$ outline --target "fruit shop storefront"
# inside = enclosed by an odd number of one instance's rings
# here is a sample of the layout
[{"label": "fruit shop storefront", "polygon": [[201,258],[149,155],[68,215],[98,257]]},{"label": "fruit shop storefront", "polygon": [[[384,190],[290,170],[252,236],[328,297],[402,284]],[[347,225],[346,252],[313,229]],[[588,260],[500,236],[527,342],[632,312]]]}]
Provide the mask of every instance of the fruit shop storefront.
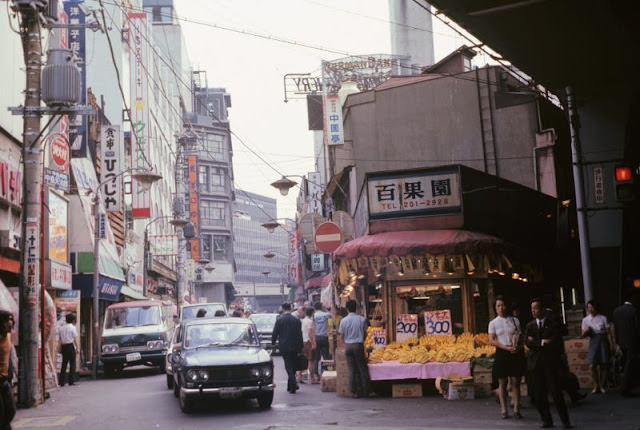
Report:
[{"label": "fruit shop storefront", "polygon": [[[529,230],[521,234],[528,240],[533,229],[541,240],[549,238],[550,220],[545,216],[538,220],[528,216],[517,217],[518,213],[542,202],[550,214],[555,200],[531,190],[461,166],[449,166],[442,168],[395,172],[383,172],[367,175],[368,234],[341,245],[333,254],[337,270],[337,294],[343,301],[350,297],[365,305],[362,310],[369,320],[368,338],[370,375],[372,380],[433,379],[450,375],[470,376],[472,360],[493,355],[494,348],[488,345],[487,330],[488,323],[494,316],[491,302],[500,293],[514,300],[526,301],[542,278],[542,272],[526,256],[533,253],[512,241],[508,230]],[[410,189],[423,191],[431,207],[413,210],[419,203],[409,204],[406,199],[381,205],[379,201],[390,189],[400,196],[410,182]],[[509,189],[511,198],[515,187],[519,201],[529,196],[528,205],[505,199],[502,203],[498,197]],[[486,196],[485,205],[477,205],[480,195]],[[475,194],[467,191],[479,188],[483,189]],[[436,197],[437,185],[441,186],[440,195]],[[500,227],[507,233],[501,236]],[[537,220],[544,226],[535,226]]]}]

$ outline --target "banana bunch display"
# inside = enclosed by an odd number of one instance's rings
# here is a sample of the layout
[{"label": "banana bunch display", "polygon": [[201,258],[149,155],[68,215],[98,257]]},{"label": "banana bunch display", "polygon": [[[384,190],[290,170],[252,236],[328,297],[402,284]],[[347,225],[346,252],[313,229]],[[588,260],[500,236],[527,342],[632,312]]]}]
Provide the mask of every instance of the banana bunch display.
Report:
[{"label": "banana bunch display", "polygon": [[373,347],[374,343],[373,334],[373,327],[368,327],[367,329],[367,333],[366,338],[364,344],[365,350],[370,347]]},{"label": "banana bunch display", "polygon": [[[479,345],[476,336],[465,333],[458,336],[448,335],[424,335],[419,338],[410,338],[400,342],[392,342],[385,348],[376,349],[369,356],[369,363],[379,363],[383,361],[398,361],[402,363],[456,362],[462,362],[483,356],[491,356],[495,354],[495,347],[485,344],[475,348],[473,344]],[[487,339],[489,335],[483,334]]]}]

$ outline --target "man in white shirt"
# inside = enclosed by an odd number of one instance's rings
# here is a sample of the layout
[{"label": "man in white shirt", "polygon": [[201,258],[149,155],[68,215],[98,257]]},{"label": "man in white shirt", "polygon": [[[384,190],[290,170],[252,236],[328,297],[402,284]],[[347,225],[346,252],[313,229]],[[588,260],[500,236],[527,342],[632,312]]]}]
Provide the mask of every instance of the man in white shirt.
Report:
[{"label": "man in white shirt", "polygon": [[65,316],[66,324],[59,330],[59,337],[61,345],[62,361],[59,381],[60,387],[65,385],[67,362],[69,365],[69,385],[75,385],[74,380],[76,365],[76,351],[78,351],[76,342],[77,332],[74,324],[76,321],[76,316],[70,313]]}]

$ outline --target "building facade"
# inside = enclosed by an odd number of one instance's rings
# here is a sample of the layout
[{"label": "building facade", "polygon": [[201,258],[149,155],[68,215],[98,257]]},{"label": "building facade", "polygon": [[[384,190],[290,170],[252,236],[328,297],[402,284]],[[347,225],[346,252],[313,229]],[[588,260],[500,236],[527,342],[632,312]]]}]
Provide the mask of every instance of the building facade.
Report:
[{"label": "building facade", "polygon": [[236,190],[236,199],[233,204],[234,253],[237,270],[234,286],[236,291],[237,303],[248,303],[253,312],[275,312],[288,295],[288,288],[284,288],[289,284],[288,274],[289,258],[289,235],[296,231],[289,231],[287,227],[277,228],[271,233],[260,224],[277,218],[276,199],[270,198],[242,190]]}]

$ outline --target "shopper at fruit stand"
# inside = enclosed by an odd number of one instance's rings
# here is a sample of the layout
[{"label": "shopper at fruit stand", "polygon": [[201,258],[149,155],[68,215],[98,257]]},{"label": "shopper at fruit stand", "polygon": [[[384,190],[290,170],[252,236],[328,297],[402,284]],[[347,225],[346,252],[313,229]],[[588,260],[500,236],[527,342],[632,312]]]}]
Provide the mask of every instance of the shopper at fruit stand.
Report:
[{"label": "shopper at fruit stand", "polygon": [[624,396],[632,396],[631,390],[633,386],[634,374],[638,372],[637,368],[638,356],[640,353],[640,320],[638,316],[638,304],[640,301],[640,293],[633,297],[634,302],[627,300],[620,306],[615,309],[613,313],[613,319],[617,344],[621,350],[623,357],[624,367],[620,393]]},{"label": "shopper at fruit stand", "polygon": [[300,320],[291,314],[291,304],[287,302],[282,304],[283,314],[276,319],[272,335],[272,347],[274,347],[279,339],[279,349],[283,358],[288,378],[287,391],[293,395],[299,388],[296,379],[296,367],[298,354],[302,351],[303,345],[301,326]]},{"label": "shopper at fruit stand", "polygon": [[531,303],[531,311],[534,319],[527,324],[525,343],[530,350],[528,358],[528,368],[535,380],[536,400],[536,405],[543,422],[541,427],[548,428],[553,426],[553,421],[549,406],[548,395],[550,391],[555,406],[560,416],[564,428],[572,428],[561,388],[561,369],[562,339],[561,329],[555,319],[546,317],[544,308],[540,299],[533,299]]},{"label": "shopper at fruit stand", "polygon": [[[319,383],[319,378],[317,372],[317,362],[314,361],[314,357],[316,348],[315,335],[314,337],[315,325],[313,317],[314,313],[314,309],[308,306],[305,310],[306,317],[301,322],[302,327],[303,345],[303,352],[308,361],[308,383],[315,384]],[[300,382],[304,382],[304,380],[300,378]]]},{"label": "shopper at fruit stand", "polygon": [[[364,347],[364,342],[366,330],[366,322],[364,318],[356,313],[357,303],[355,300],[349,300],[345,303],[349,314],[341,320],[338,331],[345,346],[345,352],[348,369],[350,390],[353,398],[365,397],[369,397],[369,376]],[[356,371],[360,377],[361,391],[358,390],[356,379]]]},{"label": "shopper at fruit stand", "polygon": [[317,372],[317,365],[321,359],[330,360],[331,358],[329,351],[328,322],[331,316],[328,312],[323,311],[321,302],[316,302],[314,305],[315,311],[314,315],[315,331],[315,337],[316,349],[314,355],[314,360],[316,364],[316,374]]},{"label": "shopper at fruit stand", "polygon": [[518,341],[521,334],[520,323],[518,319],[507,315],[505,302],[502,296],[497,296],[494,301],[494,308],[497,315],[489,324],[488,329],[490,344],[496,347],[494,366],[498,383],[498,396],[500,403],[502,419],[509,418],[507,407],[507,385],[509,384],[511,388],[511,398],[513,402],[514,416],[517,418],[522,418],[520,411],[520,393],[521,365],[518,355],[519,350],[518,345]]},{"label": "shopper at fruit stand", "polygon": [[609,340],[609,324],[606,317],[598,312],[598,308],[592,299],[587,304],[587,310],[588,314],[582,321],[581,328],[583,337],[589,337],[589,362],[591,367],[594,384],[592,393],[606,393],[607,370],[610,359],[610,354],[611,344]]}]

